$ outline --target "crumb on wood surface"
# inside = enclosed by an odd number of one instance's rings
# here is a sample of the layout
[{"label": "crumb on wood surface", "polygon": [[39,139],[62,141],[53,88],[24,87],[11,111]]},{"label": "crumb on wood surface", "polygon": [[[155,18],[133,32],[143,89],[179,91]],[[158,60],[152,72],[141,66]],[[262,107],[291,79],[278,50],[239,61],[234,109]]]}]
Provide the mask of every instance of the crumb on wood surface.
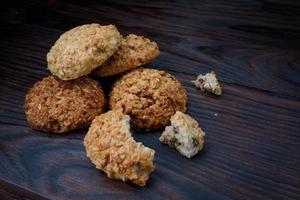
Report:
[{"label": "crumb on wood surface", "polygon": [[196,120],[195,120],[188,115],[181,112],[177,110],[176,114],[171,117],[171,125],[166,127],[164,131],[159,139],[162,143],[166,144],[180,152],[184,156],[190,158],[196,155],[203,147],[204,142],[205,134],[199,126]]},{"label": "crumb on wood surface", "polygon": [[220,84],[218,80],[217,81],[216,73],[213,71],[210,72],[204,75],[200,74],[198,76],[196,80],[194,81],[192,81],[195,85],[198,88],[202,91],[204,92],[207,91],[212,93],[216,95],[221,95],[222,93],[222,89]]}]

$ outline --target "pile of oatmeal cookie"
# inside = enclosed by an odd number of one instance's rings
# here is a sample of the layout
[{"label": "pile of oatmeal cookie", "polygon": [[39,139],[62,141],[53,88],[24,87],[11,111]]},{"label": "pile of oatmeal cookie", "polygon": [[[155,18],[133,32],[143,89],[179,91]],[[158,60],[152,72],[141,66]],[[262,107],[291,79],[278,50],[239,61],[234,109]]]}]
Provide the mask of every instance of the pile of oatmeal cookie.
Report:
[{"label": "pile of oatmeal cookie", "polygon": [[[24,108],[28,123],[33,129],[47,132],[62,133],[85,127],[90,127],[84,139],[87,155],[97,168],[105,172],[108,177],[125,181],[130,181],[143,187],[149,178],[151,172],[155,170],[154,159],[155,151],[134,140],[130,131],[131,127],[143,131],[165,128],[159,140],[175,149],[188,158],[195,156],[203,147],[205,134],[196,121],[185,113],[187,109],[187,92],[180,82],[172,75],[164,71],[146,68],[137,68],[156,58],[160,53],[157,43],[145,37],[132,34],[123,37],[114,25],[89,24],[76,27],[62,34],[52,47],[47,55],[48,68],[53,75],[49,76],[34,84],[26,95]],[[219,96],[222,90],[213,71],[205,76],[199,75],[194,84],[202,90],[213,92]],[[93,79],[124,73],[120,79],[114,83],[108,96],[104,93],[99,82]]]}]

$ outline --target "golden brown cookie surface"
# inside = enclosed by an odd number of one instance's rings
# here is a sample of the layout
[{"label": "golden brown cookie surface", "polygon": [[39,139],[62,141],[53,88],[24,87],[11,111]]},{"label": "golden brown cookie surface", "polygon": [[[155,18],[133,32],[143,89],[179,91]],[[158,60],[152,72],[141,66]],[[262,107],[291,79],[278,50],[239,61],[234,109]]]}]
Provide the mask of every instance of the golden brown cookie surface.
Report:
[{"label": "golden brown cookie surface", "polygon": [[100,85],[98,82],[87,77],[82,77],[75,80],[63,81],[54,76],[49,76],[34,84],[27,94],[25,100],[25,112],[28,123],[34,129],[49,132],[54,132],[59,133],[66,132],[71,130],[89,126],[91,122],[95,117],[103,112],[105,105],[105,97]]},{"label": "golden brown cookie surface", "polygon": [[89,74],[92,70],[96,68],[106,61],[110,56],[114,54],[117,50],[120,44],[122,37],[115,26],[113,25],[102,26],[98,24],[88,24],[86,25],[78,26],[64,33],[60,37],[55,43],[47,55],[48,69],[55,75],[61,79],[66,80],[76,79],[81,76]]},{"label": "golden brown cookie surface", "polygon": [[93,71],[93,75],[97,77],[102,77],[114,75],[140,66],[147,63],[157,57],[160,53],[159,49],[156,42],[150,40],[142,36],[138,36],[133,34],[129,34],[129,35],[122,39],[121,44],[118,50],[114,53],[112,57],[111,57],[98,68]]},{"label": "golden brown cookie surface", "polygon": [[185,112],[187,108],[186,106],[187,102],[187,96],[185,88],[172,75],[160,70],[142,68],[129,72],[114,84],[113,88],[110,94],[109,104],[111,109],[122,109],[124,113],[130,115],[132,119],[132,124],[136,127],[144,129],[158,129],[168,124],[171,116],[175,114],[176,111],[180,111]]},{"label": "golden brown cookie surface", "polygon": [[113,110],[99,116],[94,119],[90,128],[84,139],[84,145],[86,149],[87,155],[97,168],[104,171],[108,176],[109,178],[118,179],[124,181],[131,181],[141,186],[144,186],[149,178],[150,173],[156,168],[153,163],[155,151],[145,146],[140,142],[136,142],[131,135],[130,130],[130,123],[129,125],[130,118],[128,115],[124,115],[121,110]]}]

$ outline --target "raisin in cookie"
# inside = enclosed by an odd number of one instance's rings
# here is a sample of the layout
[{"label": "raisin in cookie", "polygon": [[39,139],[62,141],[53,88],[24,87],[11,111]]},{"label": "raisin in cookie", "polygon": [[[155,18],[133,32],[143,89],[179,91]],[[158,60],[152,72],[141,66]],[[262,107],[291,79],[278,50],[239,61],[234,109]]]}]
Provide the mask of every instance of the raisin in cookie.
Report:
[{"label": "raisin in cookie", "polygon": [[94,119],[90,128],[84,139],[84,145],[86,149],[87,155],[97,168],[105,172],[109,178],[122,180],[123,181],[131,181],[140,186],[144,186],[149,178],[151,172],[154,171],[155,167],[153,163],[155,151],[145,146],[140,142],[135,141],[130,132],[130,123],[129,125],[130,118],[128,115],[124,115],[121,110],[113,110],[99,116]]},{"label": "raisin in cookie", "polygon": [[196,155],[203,147],[204,140],[205,134],[202,130],[198,125],[197,121],[192,118],[188,115],[181,112],[177,111],[175,115],[171,117],[171,125],[166,127],[164,131],[159,139],[162,143],[166,144],[180,152],[184,156],[190,158]]},{"label": "raisin in cookie", "polygon": [[91,122],[95,117],[103,112],[105,105],[105,97],[100,85],[98,82],[87,77],[82,77],[76,80],[64,81],[54,76],[49,76],[34,84],[34,85],[26,95],[25,104],[25,112],[28,123],[34,129],[49,132],[54,132],[59,133],[66,132],[71,130],[89,126]]},{"label": "raisin in cookie", "polygon": [[93,75],[97,77],[102,77],[114,75],[123,72],[127,71],[131,69],[136,68],[142,65],[147,63],[157,57],[160,53],[159,49],[155,41],[150,41],[149,39],[142,36],[138,36],[133,34],[129,34],[129,35],[122,39],[121,45],[117,51],[104,63],[100,67],[93,70]]},{"label": "raisin in cookie", "polygon": [[109,104],[111,109],[122,109],[124,113],[130,115],[132,119],[132,125],[142,129],[158,129],[168,124],[171,116],[174,115],[176,111],[180,111],[185,112],[187,108],[187,94],[185,89],[177,79],[173,76],[164,71],[152,69],[141,68],[128,73],[115,83],[110,94]]},{"label": "raisin in cookie", "polygon": [[62,34],[52,47],[50,51],[47,55],[48,69],[55,75],[61,79],[66,80],[75,79],[81,76],[89,74],[91,71],[99,66],[103,63],[111,56],[116,52],[120,44],[122,37],[115,26],[113,25],[102,26],[98,24],[88,24],[86,25],[78,26]]}]

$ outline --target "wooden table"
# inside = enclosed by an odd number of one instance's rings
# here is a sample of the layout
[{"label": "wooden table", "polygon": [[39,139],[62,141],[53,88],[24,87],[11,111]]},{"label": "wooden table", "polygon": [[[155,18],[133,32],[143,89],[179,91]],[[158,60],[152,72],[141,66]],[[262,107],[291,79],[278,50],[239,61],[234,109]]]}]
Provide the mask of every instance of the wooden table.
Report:
[{"label": "wooden table", "polygon": [[[300,199],[300,50],[300,3],[295,1],[265,0],[227,1],[166,1],[152,0],[151,4],[147,1],[36,1],[1,2],[0,36],[0,199],[70,199],[74,200],[109,199],[294,199]],[[207,135],[204,151],[191,160],[181,156],[174,150],[159,143],[158,138],[162,131],[134,134],[135,138],[156,150],[156,169],[146,187],[140,188],[130,184],[108,179],[105,174],[95,169],[86,157],[82,141],[87,129],[56,135],[31,130],[27,125],[23,109],[24,97],[29,88],[37,81],[48,75],[46,59],[46,55],[50,47],[63,32],[75,26],[94,22],[105,24],[115,24],[123,34],[134,33],[146,36],[158,42],[162,54],[147,66],[154,68],[165,70],[176,76],[187,89],[189,98],[188,113],[197,119]],[[221,97],[203,93],[196,89],[190,81],[200,73],[205,73],[215,69],[225,91]],[[107,92],[116,77],[100,80]]]}]

